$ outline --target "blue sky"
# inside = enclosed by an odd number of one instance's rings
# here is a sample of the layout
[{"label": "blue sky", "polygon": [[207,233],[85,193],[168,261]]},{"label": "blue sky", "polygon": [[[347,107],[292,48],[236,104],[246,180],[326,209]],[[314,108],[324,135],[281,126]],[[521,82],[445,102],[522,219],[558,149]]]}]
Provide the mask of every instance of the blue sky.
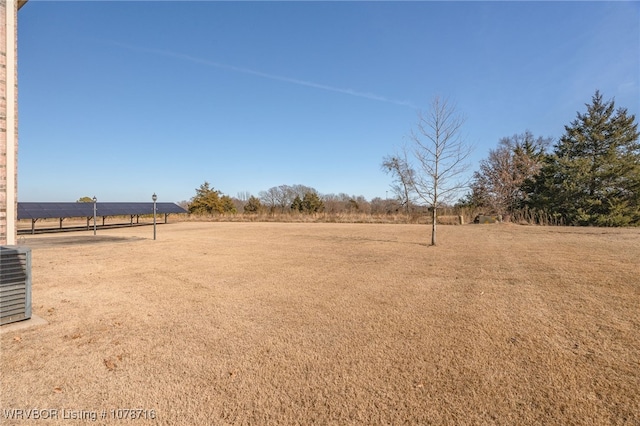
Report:
[{"label": "blue sky", "polygon": [[399,149],[417,122],[417,110],[426,110],[435,95],[448,98],[466,118],[462,133],[474,147],[471,172],[501,138],[529,130],[537,136],[558,138],[597,90],[637,117],[640,107],[640,3],[627,2],[266,2],[62,2],[31,0],[19,11],[19,201],[74,201],[83,196],[94,196],[103,201],[148,201],[155,191],[161,201],[189,200],[204,181],[232,197],[243,191],[255,195],[274,186],[300,184],[316,188],[321,193],[342,193],[385,198],[391,179],[379,169],[383,157]]}]

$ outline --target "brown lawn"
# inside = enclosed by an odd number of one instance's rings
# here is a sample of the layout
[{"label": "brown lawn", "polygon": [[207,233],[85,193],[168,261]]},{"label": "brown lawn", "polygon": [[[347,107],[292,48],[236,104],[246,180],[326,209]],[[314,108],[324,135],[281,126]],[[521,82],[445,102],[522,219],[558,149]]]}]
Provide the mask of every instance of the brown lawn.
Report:
[{"label": "brown lawn", "polygon": [[[439,247],[427,247],[428,229],[425,225],[226,223],[185,222],[158,226],[158,241],[152,241],[152,227],[101,230],[96,238],[89,232],[26,236],[24,243],[33,249],[33,311],[49,324],[1,334],[0,424],[32,423],[8,419],[9,409],[60,409],[56,424],[81,423],[61,418],[81,411],[98,413],[97,424],[151,424],[174,425],[261,424],[610,425],[640,425],[640,229],[561,228],[506,225],[440,226]],[[111,411],[131,408],[154,410],[156,420],[116,420]]]}]

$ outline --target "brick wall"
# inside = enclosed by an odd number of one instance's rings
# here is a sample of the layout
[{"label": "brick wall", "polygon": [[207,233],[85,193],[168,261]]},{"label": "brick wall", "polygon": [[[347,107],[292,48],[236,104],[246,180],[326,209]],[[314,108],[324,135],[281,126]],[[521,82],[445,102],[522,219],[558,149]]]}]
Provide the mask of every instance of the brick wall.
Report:
[{"label": "brick wall", "polygon": [[7,220],[6,196],[7,174],[6,163],[7,165],[7,157],[6,153],[7,149],[6,130],[6,34],[7,30],[6,25],[6,1],[0,2],[0,97],[0,245],[6,244]]},{"label": "brick wall", "polygon": [[[17,89],[17,68],[16,64],[17,50],[17,24],[17,2],[13,1],[0,0],[0,245],[15,243],[16,238],[17,208]],[[8,176],[8,161],[13,162],[12,176]],[[9,139],[13,140],[12,144],[11,153],[7,152]],[[13,41],[12,46],[7,46],[7,40]],[[14,84],[13,90],[7,86],[9,79],[9,84]],[[7,99],[9,91],[12,95],[12,99]],[[12,191],[8,191],[8,185],[13,186]],[[14,134],[8,138],[8,131]]]}]

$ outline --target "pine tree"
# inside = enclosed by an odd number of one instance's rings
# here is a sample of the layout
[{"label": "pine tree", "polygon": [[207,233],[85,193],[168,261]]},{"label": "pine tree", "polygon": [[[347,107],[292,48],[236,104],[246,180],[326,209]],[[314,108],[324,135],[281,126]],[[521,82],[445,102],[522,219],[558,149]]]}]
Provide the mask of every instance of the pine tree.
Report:
[{"label": "pine tree", "polygon": [[244,207],[244,213],[259,213],[263,208],[263,207],[259,199],[253,196],[250,196],[247,202]]},{"label": "pine tree", "polygon": [[553,155],[548,158],[532,186],[531,203],[534,207],[545,210],[553,215],[562,217],[565,223],[575,225],[617,226],[640,225],[640,149],[638,128],[634,115],[628,115],[625,108],[615,109],[614,100],[605,102],[597,90],[590,104],[586,104],[588,111],[584,114],[579,113],[570,126],[565,126],[565,133],[555,146]]},{"label": "pine tree", "polygon": [[220,214],[227,213],[236,213],[237,211],[232,199],[229,195],[224,195],[219,191],[211,187],[209,183],[205,181],[200,187],[196,189],[196,195],[191,200],[189,207],[189,212],[196,214],[209,214],[216,213]]},{"label": "pine tree", "polygon": [[225,213],[229,213],[233,214],[237,213],[237,209],[234,203],[233,198],[228,195],[222,195],[218,204],[216,207],[216,211],[221,214]]},{"label": "pine tree", "polygon": [[303,211],[303,207],[302,200],[299,195],[296,195],[291,205],[291,210],[295,212],[301,212]]},{"label": "pine tree", "polygon": [[306,192],[302,200],[302,210],[307,213],[313,213],[320,212],[324,209],[324,205],[322,201],[316,192]]}]

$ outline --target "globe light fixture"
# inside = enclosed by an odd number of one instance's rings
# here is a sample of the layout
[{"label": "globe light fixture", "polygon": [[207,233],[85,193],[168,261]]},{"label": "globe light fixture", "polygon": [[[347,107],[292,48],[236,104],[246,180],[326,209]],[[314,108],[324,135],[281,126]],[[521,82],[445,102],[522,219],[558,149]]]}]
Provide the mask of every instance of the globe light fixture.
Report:
[{"label": "globe light fixture", "polygon": [[156,206],[157,196],[155,193],[152,195],[153,205],[153,239],[156,240]]}]

